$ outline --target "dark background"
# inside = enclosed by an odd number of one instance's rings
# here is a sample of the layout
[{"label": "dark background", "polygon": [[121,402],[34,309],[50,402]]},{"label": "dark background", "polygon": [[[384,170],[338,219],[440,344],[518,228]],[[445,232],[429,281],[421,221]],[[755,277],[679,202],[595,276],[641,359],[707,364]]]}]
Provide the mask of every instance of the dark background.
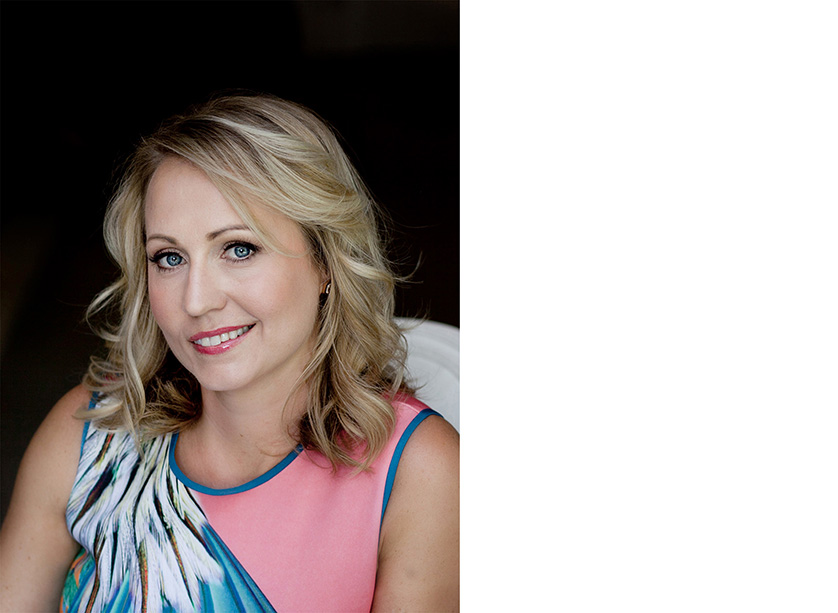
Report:
[{"label": "dark background", "polygon": [[2,73],[0,100],[2,251],[2,377],[0,381],[2,497],[0,513],[5,514],[15,475],[26,444],[50,407],[82,377],[90,354],[98,352],[101,344],[82,321],[85,304],[116,275],[101,241],[101,219],[113,185],[115,169],[137,141],[167,117],[219,91],[240,88],[272,93],[307,105],[334,125],[366,183],[396,223],[395,255],[408,273],[420,262],[411,285],[399,290],[399,315],[421,315],[459,326],[458,44],[459,8],[455,1],[304,2],[2,2],[0,6]]}]

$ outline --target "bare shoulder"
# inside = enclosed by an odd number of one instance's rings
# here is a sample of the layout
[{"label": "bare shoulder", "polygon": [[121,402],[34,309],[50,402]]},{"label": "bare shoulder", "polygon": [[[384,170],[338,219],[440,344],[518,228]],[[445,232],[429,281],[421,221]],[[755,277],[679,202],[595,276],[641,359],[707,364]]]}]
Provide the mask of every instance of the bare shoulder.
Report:
[{"label": "bare shoulder", "polygon": [[[422,421],[409,438],[399,461],[395,479],[381,534],[386,538],[388,531],[387,515],[398,518],[402,513],[412,515],[416,513],[429,511],[428,505],[442,505],[458,502],[459,486],[459,434],[450,424],[440,417],[432,416]],[[432,509],[440,512],[444,509]]]},{"label": "bare shoulder", "polygon": [[377,610],[422,610],[449,611],[458,609],[459,593],[459,436],[455,429],[439,417],[429,417],[418,426],[406,444],[399,463],[390,499],[382,525],[377,583],[373,608]]},{"label": "bare shoulder", "polygon": [[411,436],[405,448],[405,452],[414,455],[443,452],[454,452],[455,457],[459,453],[459,432],[443,418],[433,415],[425,419]]},{"label": "bare shoulder", "polygon": [[64,516],[77,468],[84,422],[75,417],[76,412],[89,402],[90,393],[79,385],[63,396],[50,411],[33,437],[21,462],[9,507],[0,535],[0,610],[40,610],[44,608],[56,609],[64,575],[78,547],[69,533]]},{"label": "bare shoulder", "polygon": [[[47,415],[33,437],[25,456],[24,460],[38,460],[48,462],[60,462],[63,467],[68,460],[72,468],[72,478],[75,474],[84,426],[84,421],[77,416],[81,410],[88,406],[92,394],[80,385],[67,392],[56,404]],[[63,472],[66,476],[71,471],[67,470]]]},{"label": "bare shoulder", "polygon": [[77,416],[79,412],[89,405],[92,393],[82,386],[78,385],[67,392],[55,405],[47,415],[37,435],[43,430],[45,436],[57,435],[61,437],[63,429],[69,428],[81,433],[84,421]]},{"label": "bare shoulder", "polygon": [[19,510],[18,499],[31,500],[32,496],[39,498],[41,503],[61,506],[67,502],[77,468],[84,422],[76,416],[77,412],[89,404],[90,392],[79,385],[64,395],[49,412],[29,443],[19,469],[9,515]]}]

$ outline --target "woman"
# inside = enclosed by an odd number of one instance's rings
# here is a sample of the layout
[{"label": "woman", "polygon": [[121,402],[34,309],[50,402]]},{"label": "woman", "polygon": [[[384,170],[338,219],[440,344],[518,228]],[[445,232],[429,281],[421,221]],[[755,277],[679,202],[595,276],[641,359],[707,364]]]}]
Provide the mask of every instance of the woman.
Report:
[{"label": "woman", "polygon": [[83,383],[59,401],[36,433],[22,462],[2,534],[2,610],[170,610],[276,610],[280,611],[451,610],[458,608],[458,436],[444,420],[412,397],[403,377],[403,339],[393,321],[393,275],[383,254],[373,202],[331,131],[310,111],[267,95],[218,98],[166,124],[137,148],[104,220],[106,241],[122,275],[91,304],[90,315],[116,313],[119,321],[101,332],[109,347],[106,360],[93,360]]}]

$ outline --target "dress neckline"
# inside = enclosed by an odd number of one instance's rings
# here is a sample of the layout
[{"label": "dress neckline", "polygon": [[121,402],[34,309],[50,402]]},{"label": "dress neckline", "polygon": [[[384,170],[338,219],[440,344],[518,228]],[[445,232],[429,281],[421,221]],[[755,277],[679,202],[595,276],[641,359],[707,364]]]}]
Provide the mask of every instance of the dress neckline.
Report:
[{"label": "dress neckline", "polygon": [[270,480],[290,464],[303,450],[302,444],[298,444],[296,448],[292,450],[272,468],[261,475],[241,485],[230,488],[212,488],[198,483],[188,478],[182,471],[178,465],[175,456],[175,450],[180,433],[173,433],[169,444],[168,459],[170,468],[178,480],[191,489],[201,493],[216,496],[221,496],[241,493],[257,487]]}]

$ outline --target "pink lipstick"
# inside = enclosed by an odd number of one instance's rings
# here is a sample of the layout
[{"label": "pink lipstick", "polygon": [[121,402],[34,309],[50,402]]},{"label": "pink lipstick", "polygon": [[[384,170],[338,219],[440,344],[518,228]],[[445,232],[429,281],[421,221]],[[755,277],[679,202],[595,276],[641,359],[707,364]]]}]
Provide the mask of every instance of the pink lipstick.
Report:
[{"label": "pink lipstick", "polygon": [[216,355],[225,352],[238,344],[247,333],[253,328],[253,324],[243,326],[222,328],[193,335],[189,340],[198,352],[209,355]]}]

